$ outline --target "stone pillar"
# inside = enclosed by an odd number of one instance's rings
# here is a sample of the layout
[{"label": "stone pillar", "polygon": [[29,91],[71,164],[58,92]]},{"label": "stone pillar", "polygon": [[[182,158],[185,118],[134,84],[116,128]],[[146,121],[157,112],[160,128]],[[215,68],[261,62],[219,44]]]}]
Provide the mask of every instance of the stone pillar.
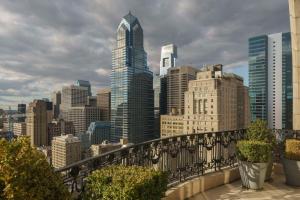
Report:
[{"label": "stone pillar", "polygon": [[289,0],[290,25],[291,31],[292,50],[293,64],[293,71],[292,69],[293,77],[293,129],[296,130],[300,130],[300,0]]}]

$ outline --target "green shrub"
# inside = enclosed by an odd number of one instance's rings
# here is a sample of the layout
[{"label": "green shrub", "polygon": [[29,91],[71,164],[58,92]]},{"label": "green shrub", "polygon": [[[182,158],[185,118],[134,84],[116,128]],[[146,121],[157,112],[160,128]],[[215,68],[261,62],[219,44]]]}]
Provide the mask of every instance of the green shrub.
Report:
[{"label": "green shrub", "polygon": [[11,142],[9,142],[3,139],[0,142],[0,199],[11,200],[9,199],[40,200],[44,199],[51,200],[65,200],[70,199],[70,195],[60,176],[54,172],[53,168],[47,162],[43,154],[30,146],[29,138],[25,137],[21,137]]},{"label": "green shrub", "polygon": [[255,163],[269,162],[268,161],[271,154],[271,145],[265,142],[253,140],[242,140],[237,142],[237,156],[239,160],[244,161]]},{"label": "green shrub", "polygon": [[94,200],[98,199],[109,200],[159,200],[163,197],[165,192],[167,189],[167,172],[155,171],[154,169],[150,168],[134,166],[127,167],[123,166],[111,166],[96,171],[91,174],[87,179],[86,187],[85,188],[84,199],[90,199]]},{"label": "green shrub", "polygon": [[269,143],[273,145],[275,145],[275,136],[267,126],[267,122],[263,120],[259,119],[251,123],[247,130],[246,137],[246,139],[251,140],[263,141]]},{"label": "green shrub", "polygon": [[285,151],[285,156],[287,159],[300,161],[300,140],[294,139],[288,139],[286,140]]}]

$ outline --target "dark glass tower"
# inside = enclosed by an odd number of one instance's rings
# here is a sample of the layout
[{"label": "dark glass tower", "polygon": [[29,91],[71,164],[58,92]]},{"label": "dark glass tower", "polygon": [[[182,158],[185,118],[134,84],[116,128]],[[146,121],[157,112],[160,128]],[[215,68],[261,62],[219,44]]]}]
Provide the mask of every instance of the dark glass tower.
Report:
[{"label": "dark glass tower", "polygon": [[153,82],[153,75],[147,65],[147,56],[143,44],[143,30],[137,18],[130,13],[123,17],[123,18],[117,29],[117,37],[116,46],[112,53],[111,96],[111,140],[114,142],[118,142],[120,138],[128,138],[128,142],[137,143],[153,139],[154,137],[154,105]]},{"label": "dark glass tower", "polygon": [[250,99],[251,115],[252,121],[259,119],[267,120],[267,110],[268,106],[267,101],[268,101],[267,96],[268,92],[268,37],[269,36],[265,35],[254,37],[249,39],[249,91]]},{"label": "dark glass tower", "polygon": [[276,129],[292,129],[292,96],[293,98],[292,89],[292,65],[291,42],[291,34],[289,33],[278,33],[254,37],[249,39],[249,86],[252,120],[260,119],[267,120],[269,128]]}]

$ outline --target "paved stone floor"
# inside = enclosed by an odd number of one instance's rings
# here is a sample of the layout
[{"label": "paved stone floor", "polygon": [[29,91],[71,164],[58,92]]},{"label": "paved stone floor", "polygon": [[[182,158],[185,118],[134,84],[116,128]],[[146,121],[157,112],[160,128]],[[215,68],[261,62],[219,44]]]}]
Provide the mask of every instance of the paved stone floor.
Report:
[{"label": "paved stone floor", "polygon": [[209,190],[203,193],[199,194],[189,200],[272,200],[300,200],[300,188],[292,187],[286,185],[284,176],[274,176],[273,174],[272,181],[266,182],[263,189],[259,191],[251,190],[246,189],[241,187],[241,182],[237,181],[230,184],[228,184]]}]

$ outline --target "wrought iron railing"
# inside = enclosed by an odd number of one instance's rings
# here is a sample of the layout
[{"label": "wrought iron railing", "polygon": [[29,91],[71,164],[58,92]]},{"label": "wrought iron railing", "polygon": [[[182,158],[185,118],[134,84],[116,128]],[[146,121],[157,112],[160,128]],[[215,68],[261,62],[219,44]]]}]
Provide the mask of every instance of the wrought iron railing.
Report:
[{"label": "wrought iron railing", "polygon": [[97,156],[89,158],[60,169],[55,170],[63,175],[64,182],[70,189],[72,193],[81,193],[84,188],[84,184],[86,177],[93,171],[110,165],[119,164],[128,166],[133,165],[154,167],[153,168],[169,172],[169,186],[179,183],[191,178],[205,174],[205,173],[218,171],[225,167],[232,167],[236,165],[236,157],[235,150],[236,142],[244,137],[245,130],[237,130],[231,131],[209,133],[203,133],[187,135],[183,135],[158,139],[126,147]]}]

